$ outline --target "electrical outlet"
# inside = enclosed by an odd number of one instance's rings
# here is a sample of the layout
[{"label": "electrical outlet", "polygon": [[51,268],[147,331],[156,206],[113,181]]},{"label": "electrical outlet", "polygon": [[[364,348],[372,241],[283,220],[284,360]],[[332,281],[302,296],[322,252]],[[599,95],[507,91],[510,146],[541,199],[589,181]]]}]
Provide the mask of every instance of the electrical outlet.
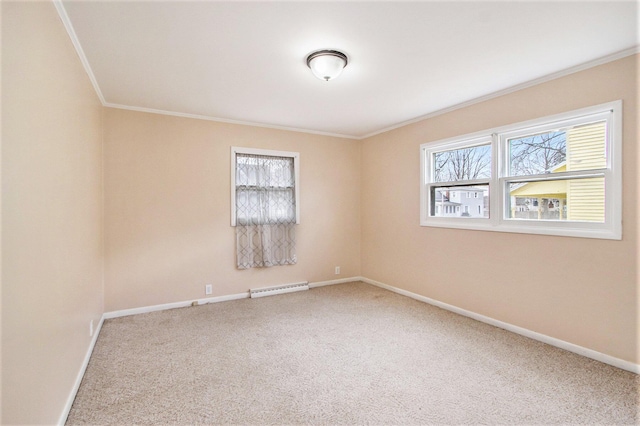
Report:
[{"label": "electrical outlet", "polygon": [[94,332],[94,328],[93,321],[92,319],[90,322],[90,337],[92,337]]},{"label": "electrical outlet", "polygon": [[335,269],[335,274],[338,275],[340,274],[340,266],[336,266]]},{"label": "electrical outlet", "polygon": [[209,284],[205,286],[205,294],[207,295],[211,295],[212,293],[212,286],[213,285]]}]

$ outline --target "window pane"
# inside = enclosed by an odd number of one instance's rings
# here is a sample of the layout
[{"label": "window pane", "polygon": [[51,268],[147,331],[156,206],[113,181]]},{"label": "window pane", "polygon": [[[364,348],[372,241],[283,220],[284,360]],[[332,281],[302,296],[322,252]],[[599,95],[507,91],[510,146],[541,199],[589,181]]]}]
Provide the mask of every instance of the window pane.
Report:
[{"label": "window pane", "polygon": [[237,207],[236,211],[237,223],[244,225],[251,224],[255,225],[262,224],[273,224],[290,223],[295,222],[295,201],[293,189],[279,189],[247,188],[239,187],[236,192],[236,203]]},{"label": "window pane", "polygon": [[236,158],[237,162],[236,167],[236,185],[239,186],[275,188],[292,188],[295,184],[294,165],[293,158],[285,157],[266,156],[249,154],[237,154]]},{"label": "window pane", "polygon": [[431,187],[431,201],[430,216],[437,217],[489,218],[489,185],[475,185],[473,186]]},{"label": "window pane", "polygon": [[491,146],[488,144],[473,147],[434,153],[432,159],[433,163],[432,167],[434,175],[433,182],[442,182],[491,178]]},{"label": "window pane", "polygon": [[526,136],[508,140],[509,155],[510,163],[510,175],[514,176],[531,175],[566,171],[565,161],[566,159],[566,131],[554,131],[545,133]]},{"label": "window pane", "polygon": [[238,153],[236,157],[236,219],[238,224],[247,225],[295,223],[296,217],[294,158],[248,154],[242,154]]},{"label": "window pane", "polygon": [[605,219],[605,195],[604,178],[587,178],[583,179],[554,180],[522,183],[508,183],[510,196],[508,202],[508,218],[517,219],[563,221],[582,221],[603,223]]},{"label": "window pane", "polygon": [[600,121],[570,128],[508,139],[509,159],[509,170],[511,176],[520,176],[581,170],[600,169],[606,167],[605,147],[606,143],[606,121]]}]

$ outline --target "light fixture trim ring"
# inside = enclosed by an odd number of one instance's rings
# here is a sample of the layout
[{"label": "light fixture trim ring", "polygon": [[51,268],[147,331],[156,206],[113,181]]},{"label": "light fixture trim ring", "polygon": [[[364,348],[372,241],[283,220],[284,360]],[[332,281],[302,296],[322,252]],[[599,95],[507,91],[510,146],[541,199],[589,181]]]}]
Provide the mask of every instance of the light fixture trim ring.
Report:
[{"label": "light fixture trim ring", "polygon": [[314,58],[321,56],[335,56],[343,59],[345,63],[343,69],[348,65],[348,59],[345,54],[341,52],[336,50],[325,49],[323,50],[316,51],[308,55],[306,62],[308,67],[311,68],[310,63]]}]

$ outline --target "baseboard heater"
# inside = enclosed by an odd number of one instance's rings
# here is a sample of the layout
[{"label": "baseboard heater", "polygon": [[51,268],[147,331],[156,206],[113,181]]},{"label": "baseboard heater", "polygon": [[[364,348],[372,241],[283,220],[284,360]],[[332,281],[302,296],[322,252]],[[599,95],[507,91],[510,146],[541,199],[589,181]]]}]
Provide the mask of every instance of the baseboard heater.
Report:
[{"label": "baseboard heater", "polygon": [[299,291],[308,290],[309,286],[308,281],[303,282],[284,285],[268,287],[259,288],[255,289],[250,289],[250,297],[255,298],[269,296],[279,294],[289,293]]}]

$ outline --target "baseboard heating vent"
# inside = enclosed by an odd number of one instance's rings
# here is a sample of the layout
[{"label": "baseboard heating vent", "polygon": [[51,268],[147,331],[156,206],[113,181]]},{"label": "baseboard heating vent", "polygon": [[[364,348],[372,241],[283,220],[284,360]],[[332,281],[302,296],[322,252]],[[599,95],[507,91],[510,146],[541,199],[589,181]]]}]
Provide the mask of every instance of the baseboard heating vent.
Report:
[{"label": "baseboard heating vent", "polygon": [[255,298],[287,293],[299,291],[308,290],[309,288],[308,282],[299,282],[301,283],[296,283],[278,286],[266,287],[254,289],[250,289],[250,297]]}]

